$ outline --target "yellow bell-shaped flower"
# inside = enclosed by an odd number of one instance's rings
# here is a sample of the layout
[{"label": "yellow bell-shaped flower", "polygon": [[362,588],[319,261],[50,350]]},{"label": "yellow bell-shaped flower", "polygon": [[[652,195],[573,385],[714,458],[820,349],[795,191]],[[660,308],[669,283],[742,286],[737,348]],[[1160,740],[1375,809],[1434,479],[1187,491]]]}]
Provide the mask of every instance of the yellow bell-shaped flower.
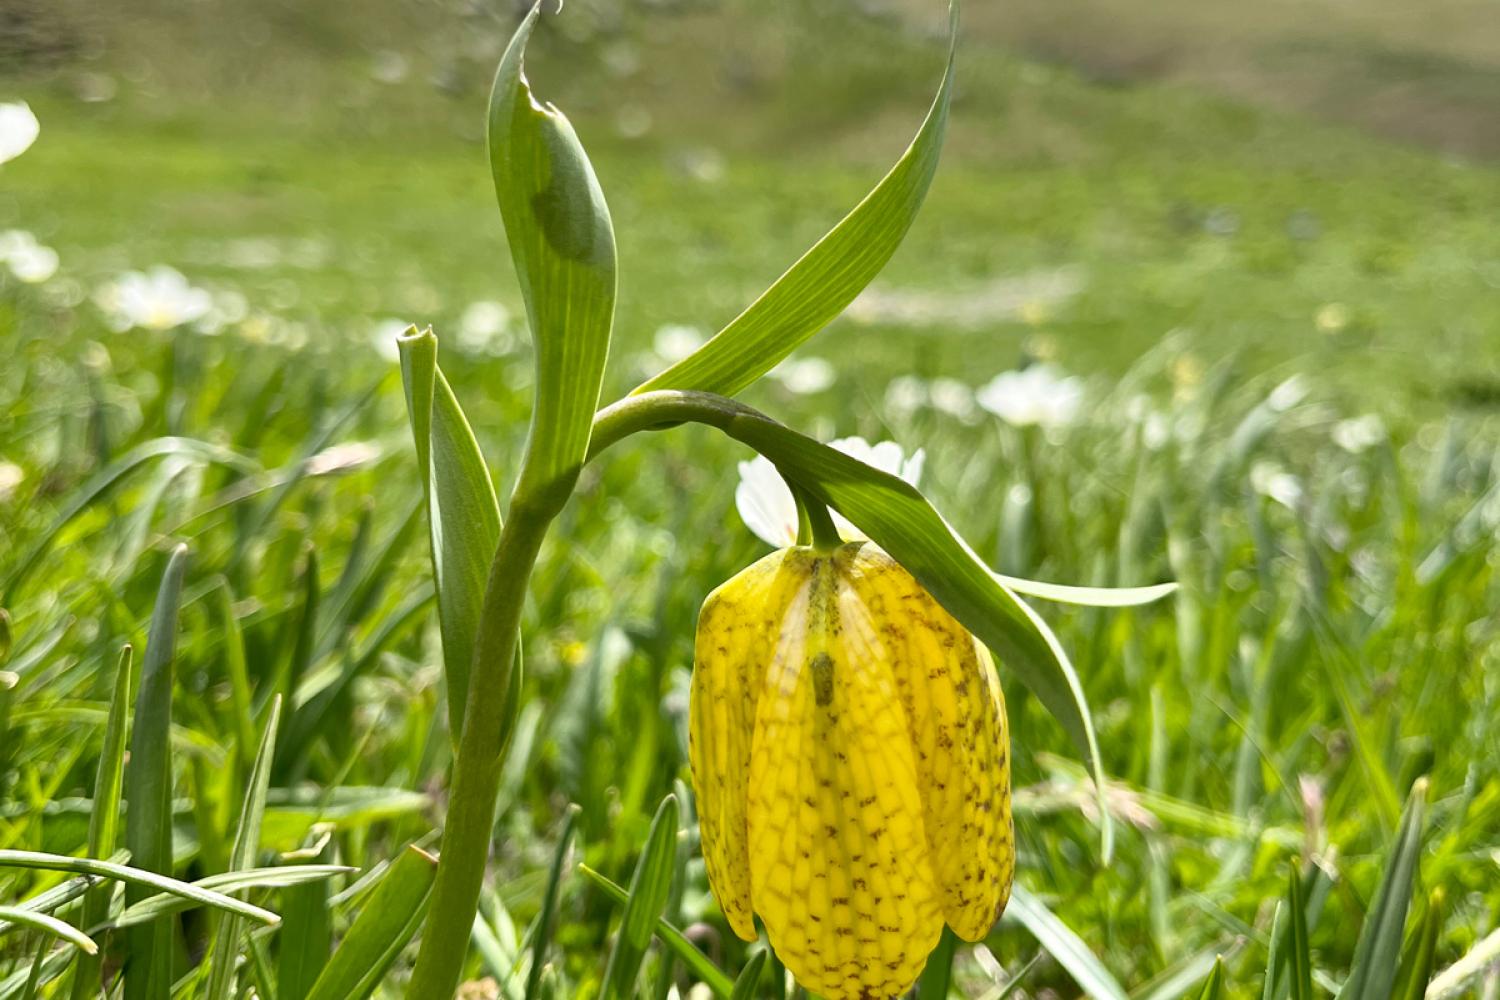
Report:
[{"label": "yellow bell-shaped flower", "polygon": [[830,1000],[897,997],[913,985],[946,924],[967,941],[983,938],[1007,903],[1014,869],[1007,726],[1002,692],[989,653],[897,563],[871,543],[858,542],[825,553],[810,547],[783,548],[744,570],[708,596],[699,618],[691,702],[690,751],[707,872],[714,893],[734,932],[748,941],[757,937],[752,914],[760,915],[775,952],[802,985]]}]

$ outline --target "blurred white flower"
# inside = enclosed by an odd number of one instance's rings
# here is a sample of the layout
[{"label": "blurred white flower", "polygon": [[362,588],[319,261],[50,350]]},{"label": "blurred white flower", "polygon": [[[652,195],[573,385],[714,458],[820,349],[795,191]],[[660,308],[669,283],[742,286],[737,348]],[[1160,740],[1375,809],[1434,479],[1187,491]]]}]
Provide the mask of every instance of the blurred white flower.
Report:
[{"label": "blurred white flower", "polygon": [[213,297],[208,291],[192,286],[181,273],[170,267],[162,265],[153,268],[148,272],[127,272],[96,293],[96,301],[118,333],[135,328],[153,330],[168,330],[202,319],[214,306]]},{"label": "blurred white flower", "polygon": [[699,328],[690,325],[668,324],[660,327],[656,332],[653,339],[653,352],[660,361],[668,365],[674,364],[690,355],[705,343],[705,336]]},{"label": "blurred white flower", "polygon": [[370,71],[371,78],[382,84],[396,84],[404,81],[409,72],[409,62],[402,53],[390,50],[383,50],[375,52]]},{"label": "blurred white flower", "polygon": [[1383,422],[1377,414],[1368,414],[1360,417],[1343,420],[1334,425],[1331,434],[1333,440],[1337,446],[1352,454],[1358,454],[1385,440],[1386,432]]},{"label": "blurred white flower", "polygon": [[[796,503],[789,488],[771,461],[762,455],[739,464],[740,482],[736,491],[736,506],[742,520],[753,533],[768,544],[778,548],[795,544],[798,530]],[[859,436],[830,441],[831,447],[880,470],[897,476],[914,486],[918,485],[925,459],[925,452],[919,448],[908,457],[902,447],[895,442],[885,441],[872,445]],[[836,512],[831,512],[840,534],[845,539],[854,540],[866,538],[855,526]]]},{"label": "blurred white flower", "polygon": [[768,374],[790,392],[799,395],[808,395],[821,392],[832,386],[836,379],[836,372],[832,363],[820,358],[788,358],[780,363]]},{"label": "blurred white flower", "polygon": [[249,317],[249,302],[242,293],[232,290],[214,294],[212,308],[194,324],[194,331],[206,335],[218,335],[226,328],[243,322]]},{"label": "blurred white flower", "polygon": [[895,377],[888,385],[885,394],[885,407],[892,415],[900,417],[909,417],[925,404],[928,396],[926,383],[918,376],[908,374]]},{"label": "blurred white flower", "polygon": [[456,340],[460,349],[468,353],[483,353],[504,354],[509,352],[515,344],[511,332],[511,312],[505,305],[497,301],[481,300],[471,303],[461,316]]},{"label": "blurred white flower", "polygon": [[966,384],[951,378],[938,378],[931,381],[928,386],[928,398],[933,409],[966,422],[971,421],[976,415],[976,400],[974,390]]},{"label": "blurred white flower", "polygon": [[4,163],[21,155],[33,144],[39,134],[39,122],[27,103],[23,101],[0,103],[0,163]]},{"label": "blurred white flower", "polygon": [[376,322],[369,332],[369,340],[381,358],[389,362],[399,362],[400,354],[397,339],[414,325],[401,319],[387,318]]},{"label": "blurred white flower", "polygon": [[354,441],[342,443],[329,447],[307,459],[304,468],[306,475],[316,477],[351,470],[378,460],[381,455],[381,448],[373,442]]},{"label": "blurred white flower", "polygon": [[9,500],[14,494],[17,487],[25,480],[25,472],[19,465],[5,460],[0,460],[0,502]]},{"label": "blurred white flower", "polygon": [[1083,381],[1075,376],[1065,376],[1056,366],[1049,364],[1033,364],[1021,370],[1001,373],[976,392],[976,400],[980,406],[1014,426],[1039,426],[1045,428],[1065,426],[1076,418],[1083,399]]},{"label": "blurred white flower", "polygon": [[23,230],[10,230],[0,233],[0,263],[4,263],[15,277],[23,283],[34,284],[45,282],[56,274],[60,262],[57,251],[38,242],[31,233]]},{"label": "blurred white flower", "polygon": [[1301,500],[1303,493],[1301,481],[1294,475],[1289,473],[1273,462],[1259,461],[1252,466],[1250,472],[1250,482],[1255,491],[1291,509],[1295,509]]}]

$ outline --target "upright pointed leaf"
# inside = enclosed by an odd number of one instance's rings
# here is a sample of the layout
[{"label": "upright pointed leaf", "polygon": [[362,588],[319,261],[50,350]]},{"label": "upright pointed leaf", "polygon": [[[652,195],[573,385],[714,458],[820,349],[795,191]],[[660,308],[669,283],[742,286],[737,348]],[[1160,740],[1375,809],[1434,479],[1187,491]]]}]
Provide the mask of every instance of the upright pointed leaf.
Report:
[{"label": "upright pointed leaf", "polygon": [[1224,996],[1224,971],[1222,959],[1216,961],[1212,971],[1204,984],[1203,988],[1197,995],[1198,1000],[1221,1000]]},{"label": "upright pointed leaf", "polygon": [[1338,1000],[1390,1000],[1395,983],[1407,914],[1420,856],[1428,779],[1420,778],[1413,786],[1397,831],[1396,840],[1380,883],[1361,929],[1350,973],[1338,995]]},{"label": "upright pointed leaf", "polygon": [[876,187],[841,221],[728,326],[691,355],[636,388],[636,393],[660,389],[689,389],[733,395],[753,383],[841,313],[884,267],[901,243],[922,204],[936,170],[944,136],[953,87],[958,24],[958,2],[950,5],[948,60],[941,85],[926,118],[909,148]]},{"label": "upright pointed leaf", "polygon": [[537,916],[532,943],[532,958],[524,995],[527,1000],[534,1000],[538,995],[547,951],[551,938],[552,922],[558,899],[567,857],[572,845],[574,827],[581,810],[576,804],[570,804],[565,813],[562,829],[554,855],[541,908]]},{"label": "upright pointed leaf", "polygon": [[407,402],[429,514],[431,558],[436,589],[449,708],[450,732],[455,744],[461,730],[475,639],[489,572],[501,528],[501,515],[492,480],[464,413],[437,365],[437,341],[430,329],[417,333],[414,329],[399,339]]},{"label": "upright pointed leaf", "polygon": [[[96,775],[89,833],[89,856],[104,859],[114,853],[118,834],[130,696],[134,676],[132,647],[125,645],[120,657]],[[81,955],[75,968],[72,989],[73,1000],[91,1000],[99,994],[101,964],[95,952]],[[87,929],[107,919],[111,894],[109,886],[98,886],[90,891],[84,904],[81,926]]]},{"label": "upright pointed leaf", "polygon": [[1396,986],[1393,992],[1394,1000],[1424,1000],[1435,969],[1437,942],[1443,924],[1444,898],[1443,889],[1432,890],[1421,919],[1408,941],[1402,957]]},{"label": "upright pointed leaf", "polygon": [[[229,860],[230,871],[239,871],[253,867],[259,848],[261,828],[269,785],[272,757],[276,745],[282,701],[279,695],[273,699],[270,711],[248,779],[245,796]],[[221,919],[215,938],[210,963],[209,979],[203,1000],[227,1000],[231,993],[242,923],[238,917],[227,915]]]},{"label": "upright pointed leaf", "polygon": [[359,907],[355,920],[307,995],[306,1000],[363,1000],[370,996],[424,919],[436,871],[436,859],[411,845],[399,855]]},{"label": "upright pointed leaf", "polygon": [[[169,740],[171,723],[175,649],[180,598],[188,551],[182,544],[173,551],[160,585],[150,627],[135,710],[127,778],[125,838],[134,868],[168,875],[172,869],[172,765]],[[172,986],[172,927],[170,917],[131,928],[126,936],[125,1000],[167,1000]],[[143,886],[131,884],[126,887],[126,905],[137,902],[149,894]]]},{"label": "upright pointed leaf", "polygon": [[635,868],[619,930],[606,969],[603,997],[632,997],[642,961],[670,892],[675,865],[679,810],[676,796],[668,794],[662,801],[653,820],[644,850]]},{"label": "upright pointed leaf", "polygon": [[[282,928],[279,938],[277,1000],[304,1000],[329,960],[332,942],[328,885],[326,880],[317,880],[284,889],[282,893]],[[326,844],[322,856],[325,861],[330,852]]]},{"label": "upright pointed leaf", "polygon": [[759,985],[769,952],[763,950],[752,955],[735,981],[730,1000],[752,1000],[759,995]]},{"label": "upright pointed leaf", "polygon": [[592,416],[597,407],[612,328],[616,291],[616,258],[613,231],[605,200],[591,165],[569,121],[556,107],[536,101],[522,69],[525,47],[541,10],[538,2],[520,25],[499,66],[490,101],[488,128],[489,157],[498,200],[535,344],[536,375],[531,428],[516,497],[545,510],[558,510],[572,490],[588,446]]}]

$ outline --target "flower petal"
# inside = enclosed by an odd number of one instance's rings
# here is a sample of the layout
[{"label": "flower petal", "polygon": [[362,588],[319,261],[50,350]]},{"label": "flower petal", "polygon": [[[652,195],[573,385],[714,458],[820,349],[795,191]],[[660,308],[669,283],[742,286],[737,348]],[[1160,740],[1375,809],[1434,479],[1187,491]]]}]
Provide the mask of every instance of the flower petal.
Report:
[{"label": "flower petal", "polygon": [[849,641],[885,651],[876,655],[892,663],[895,682],[911,728],[929,846],[940,886],[945,921],[964,940],[977,941],[987,934],[1007,902],[1014,869],[1009,770],[1009,741],[1003,697],[990,654],[904,570],[877,547],[860,547],[849,579],[867,615],[848,619]]},{"label": "flower petal", "polygon": [[943,927],[937,884],[929,859],[911,737],[888,660],[879,655],[881,647],[849,643],[845,620],[865,614],[839,566],[857,550],[848,546],[832,559],[795,549],[811,562],[812,579],[788,610],[758,707],[749,788],[750,863],[754,902],[777,954],[802,985],[829,1000],[900,996],[916,980]]},{"label": "flower petal", "polygon": [[757,700],[775,650],[776,631],[788,605],[806,579],[806,560],[797,561],[784,549],[763,558],[718,588],[705,602],[698,623],[690,710],[689,755],[697,798],[703,854],[712,890],[733,931],[750,942],[757,938],[752,915],[747,836],[746,801]]}]

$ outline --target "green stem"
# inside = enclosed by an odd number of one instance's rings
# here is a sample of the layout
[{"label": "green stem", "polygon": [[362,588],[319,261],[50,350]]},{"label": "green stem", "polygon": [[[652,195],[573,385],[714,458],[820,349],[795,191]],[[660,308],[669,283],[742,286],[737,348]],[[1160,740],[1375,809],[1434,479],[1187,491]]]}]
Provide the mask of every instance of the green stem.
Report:
[{"label": "green stem", "polygon": [[676,390],[659,390],[628,396],[596,413],[586,462],[591,461],[610,446],[639,431],[665,429],[689,422],[700,423],[715,427],[734,437],[736,428],[747,422],[777,424],[775,420],[753,408],[726,397],[704,392]]},{"label": "green stem", "polygon": [[477,636],[462,733],[455,758],[452,784],[436,881],[416,965],[406,995],[413,1000],[435,1000],[454,996],[463,970],[492,838],[504,753],[517,686],[512,683],[519,627],[529,578],[554,511],[534,509],[517,497],[503,526],[491,571]]},{"label": "green stem", "polygon": [[[804,515],[808,525],[813,547],[820,553],[829,553],[840,547],[843,542],[826,506],[801,487],[787,480],[797,502],[799,511],[799,522]],[[799,525],[799,544],[803,544]]]}]

